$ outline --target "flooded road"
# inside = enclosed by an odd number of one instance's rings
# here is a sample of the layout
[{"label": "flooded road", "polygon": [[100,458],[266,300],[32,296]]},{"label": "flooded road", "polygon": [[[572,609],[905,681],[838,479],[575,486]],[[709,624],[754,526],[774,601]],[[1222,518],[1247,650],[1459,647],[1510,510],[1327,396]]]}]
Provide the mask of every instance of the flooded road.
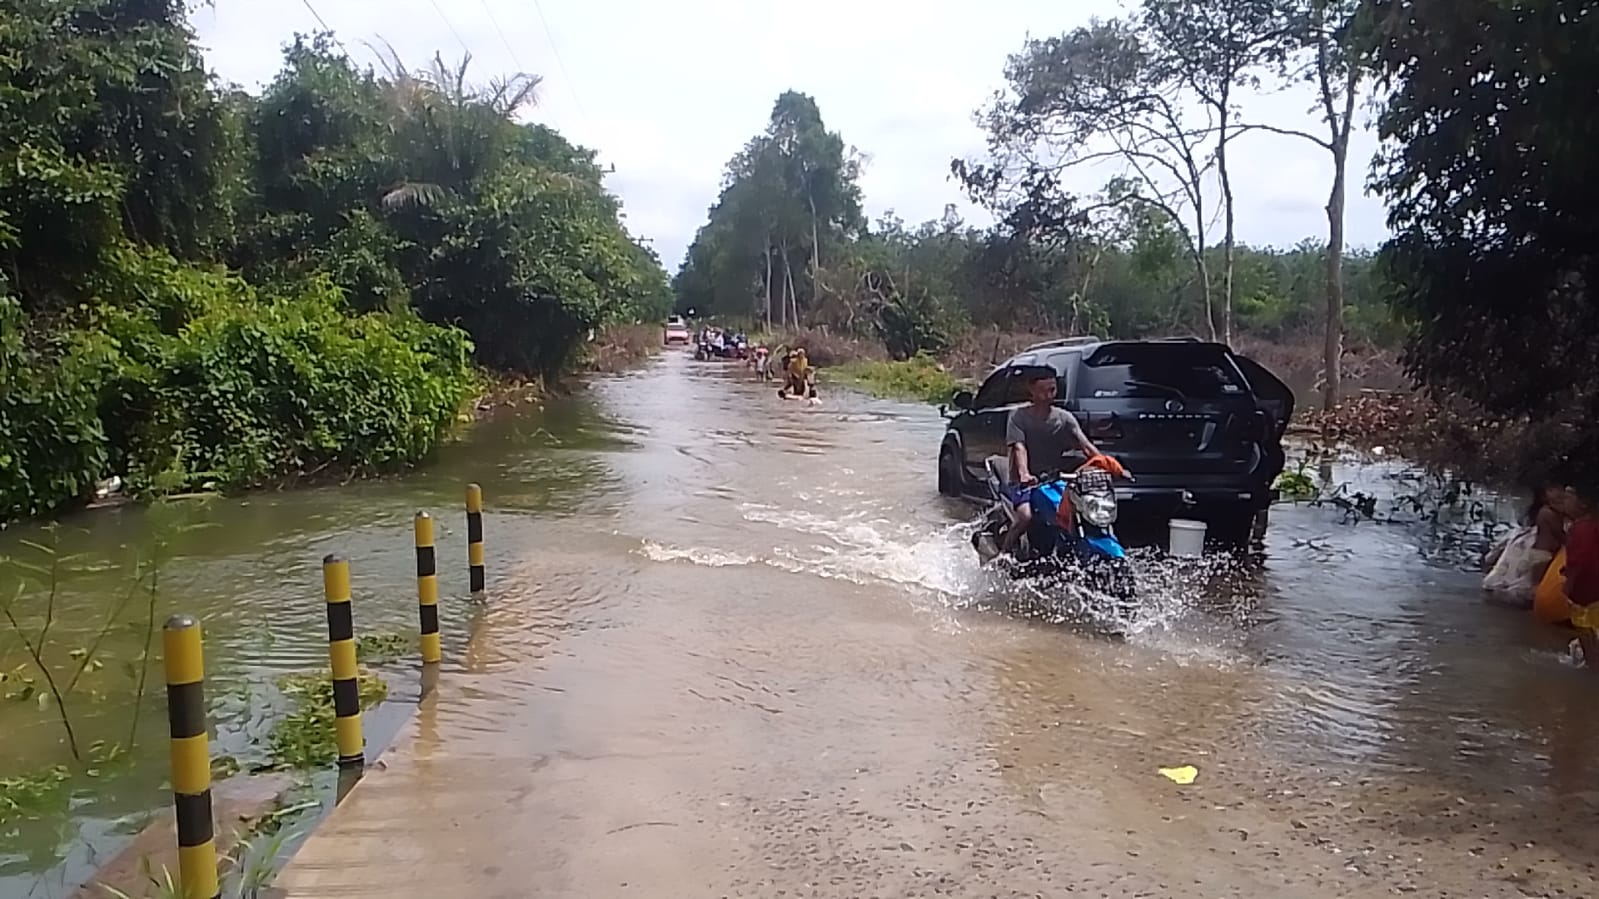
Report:
[{"label": "flooded road", "polygon": [[[425,704],[401,743],[279,880],[294,895],[426,895],[455,888],[492,896],[931,896],[1594,895],[1595,827],[1591,681],[1557,661],[1563,639],[1480,602],[1472,574],[1427,565],[1406,530],[1341,526],[1327,510],[1284,509],[1276,516],[1264,571],[1245,579],[1167,572],[1159,611],[1125,644],[1003,613],[1003,589],[975,566],[963,528],[972,510],[935,497],[931,473],[941,422],[931,410],[836,394],[821,408],[779,402],[734,371],[673,356],[643,375],[596,384],[597,401],[627,446],[597,456],[605,470],[574,479],[571,514],[527,522],[465,667]],[[1201,773],[1187,788],[1161,777],[1158,768],[1190,763]]]},{"label": "flooded road", "polygon": [[[223,689],[322,661],[315,561],[334,548],[353,558],[358,627],[408,628],[415,613],[409,566],[409,514],[426,506],[450,526],[442,538],[446,601],[446,675],[375,769],[279,878],[291,895],[680,896],[1593,896],[1599,847],[1593,680],[1559,661],[1564,637],[1480,600],[1475,574],[1425,562],[1425,535],[1399,527],[1343,526],[1329,509],[1276,509],[1263,568],[1250,574],[1150,569],[1155,607],[1125,643],[1010,611],[1015,590],[978,569],[965,535],[974,508],[936,496],[932,473],[942,422],[931,409],[835,393],[820,408],[781,402],[736,370],[672,354],[637,375],[597,382],[576,402],[483,425],[438,466],[404,480],[216,503],[204,514],[222,527],[196,533],[172,563],[175,592],[208,613],[208,660]],[[448,516],[466,479],[484,484],[492,601],[475,616],[464,601],[464,528]],[[160,804],[161,765],[147,762],[115,792],[124,813]],[[6,757],[45,758],[53,743],[7,730]],[[73,818],[84,832],[116,828],[112,809]],[[1186,764],[1200,771],[1192,786],[1172,784],[1157,769]],[[222,711],[223,746],[253,718]],[[29,872],[15,854],[0,894]],[[53,734],[44,715],[18,733]],[[64,841],[34,832],[33,853]],[[98,521],[88,541],[117,542]]]}]

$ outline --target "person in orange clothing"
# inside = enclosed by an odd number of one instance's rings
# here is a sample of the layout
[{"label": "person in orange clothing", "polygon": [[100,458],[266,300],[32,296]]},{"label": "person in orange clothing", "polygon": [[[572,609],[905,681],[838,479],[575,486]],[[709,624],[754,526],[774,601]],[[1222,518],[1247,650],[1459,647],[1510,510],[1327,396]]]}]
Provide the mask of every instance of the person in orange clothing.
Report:
[{"label": "person in orange clothing", "polygon": [[1577,638],[1585,664],[1599,670],[1599,490],[1585,484],[1574,489],[1570,504],[1573,521],[1567,534],[1564,579],[1564,593],[1570,605],[1570,621],[1577,630]]}]

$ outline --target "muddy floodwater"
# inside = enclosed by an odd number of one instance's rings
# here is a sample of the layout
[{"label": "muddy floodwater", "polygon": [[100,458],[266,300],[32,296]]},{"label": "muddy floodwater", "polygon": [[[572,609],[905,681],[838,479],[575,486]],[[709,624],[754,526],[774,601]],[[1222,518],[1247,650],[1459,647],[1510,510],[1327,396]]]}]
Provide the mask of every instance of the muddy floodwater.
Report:
[{"label": "muddy floodwater", "polygon": [[[414,622],[409,516],[420,507],[440,516],[447,663],[439,692],[402,731],[393,763],[330,819],[349,838],[311,842],[283,878],[290,895],[452,895],[464,883],[483,896],[1595,896],[1599,848],[1598,681],[1560,660],[1566,637],[1480,599],[1477,582],[1425,527],[1343,524],[1333,509],[1276,508],[1262,565],[1250,571],[1147,565],[1150,608],[1124,642],[1019,607],[1018,591],[979,568],[967,540],[974,507],[936,496],[932,471],[942,423],[933,409],[832,392],[818,408],[780,401],[737,369],[672,353],[639,374],[602,381],[544,412],[501,415],[432,467],[404,479],[214,502],[194,514],[215,526],[175,537],[160,602],[204,616],[217,711],[219,745],[248,759],[270,712],[273,675],[323,663],[317,560],[335,550],[353,560],[357,628],[404,630]],[[0,896],[59,895],[163,801],[162,703],[152,696],[132,762],[77,784],[70,808],[8,830],[0,852]],[[47,710],[0,706],[0,765],[21,771],[61,757],[60,733]],[[459,488],[470,479],[484,484],[492,600],[477,614],[464,602],[465,550]],[[110,562],[74,576],[62,592],[62,647],[88,632],[123,577]],[[145,513],[130,509],[83,518],[62,539],[87,558],[114,559],[149,528]],[[126,702],[87,710],[80,739],[121,739],[131,724]],[[1173,784],[1158,769],[1190,765],[1199,771],[1192,785]],[[0,665],[15,667],[20,650],[0,636]],[[3,552],[40,534],[13,530]]]}]

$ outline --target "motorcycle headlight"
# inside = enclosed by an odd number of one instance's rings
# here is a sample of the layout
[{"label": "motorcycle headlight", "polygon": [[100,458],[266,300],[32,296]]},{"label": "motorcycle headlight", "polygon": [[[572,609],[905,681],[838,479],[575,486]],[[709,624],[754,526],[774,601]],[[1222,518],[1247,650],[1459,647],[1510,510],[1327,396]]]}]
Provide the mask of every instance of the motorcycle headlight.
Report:
[{"label": "motorcycle headlight", "polygon": [[1114,493],[1098,493],[1079,497],[1076,504],[1086,521],[1100,528],[1108,527],[1116,521],[1118,506]]}]

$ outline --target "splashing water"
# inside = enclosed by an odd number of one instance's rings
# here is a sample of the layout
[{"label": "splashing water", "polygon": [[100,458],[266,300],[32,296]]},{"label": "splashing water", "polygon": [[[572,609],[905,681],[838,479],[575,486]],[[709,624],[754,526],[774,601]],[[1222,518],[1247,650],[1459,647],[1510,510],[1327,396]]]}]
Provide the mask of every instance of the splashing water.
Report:
[{"label": "splashing water", "polygon": [[[851,509],[840,514],[748,502],[738,506],[743,522],[777,531],[769,553],[739,554],[712,547],[683,547],[645,540],[641,552],[653,562],[683,562],[710,567],[760,565],[863,585],[887,583],[903,589],[909,599],[930,601],[949,611],[971,610],[1001,614],[1103,634],[1118,635],[1142,645],[1220,661],[1232,656],[1213,644],[1239,625],[1247,624],[1258,599],[1236,560],[1221,555],[1189,560],[1172,558],[1154,550],[1133,550],[1129,556],[1137,576],[1137,604],[1130,614],[1118,610],[1113,600],[1067,574],[1043,578],[1013,579],[997,566],[982,566],[970,545],[977,520],[945,525],[893,517],[886,508],[873,508],[870,491],[854,490],[847,496]],[[843,498],[831,490],[825,497],[808,491],[793,495],[802,503]],[[1205,638],[1194,646],[1195,633]]]}]

